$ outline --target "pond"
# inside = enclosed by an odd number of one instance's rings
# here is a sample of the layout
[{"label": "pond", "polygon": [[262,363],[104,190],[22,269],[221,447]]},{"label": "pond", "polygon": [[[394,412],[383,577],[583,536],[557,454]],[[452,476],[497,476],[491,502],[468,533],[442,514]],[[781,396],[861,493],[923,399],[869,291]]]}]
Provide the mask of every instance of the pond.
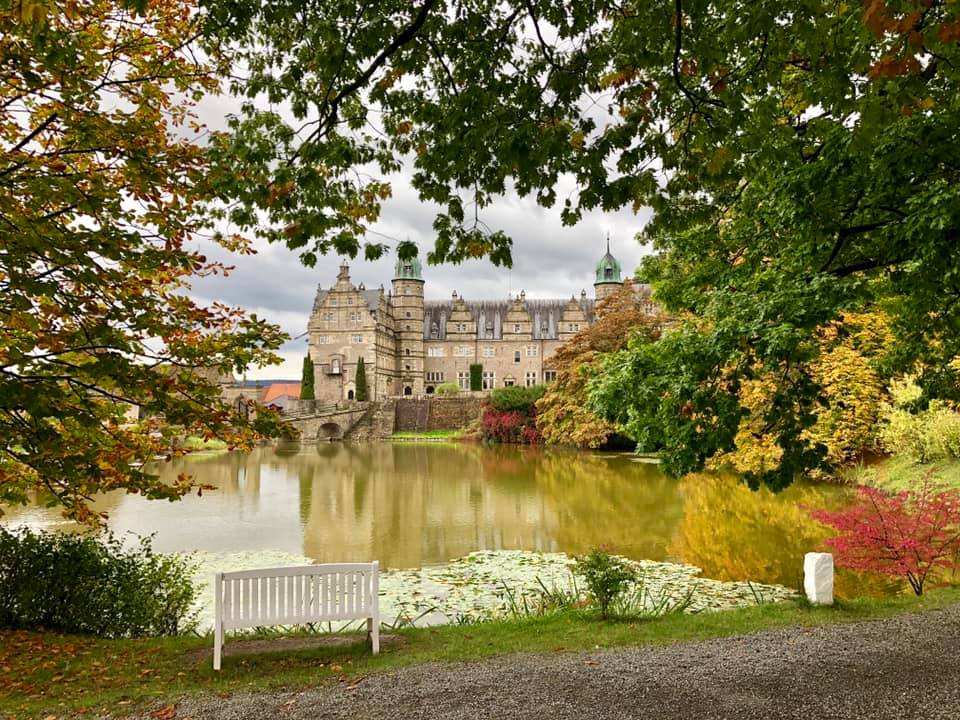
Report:
[{"label": "pond", "polygon": [[[227,568],[289,562],[301,557],[317,562],[380,561],[382,569],[403,570],[439,565],[478,551],[531,551],[575,555],[601,545],[632,559],[683,563],[702,568],[704,578],[800,586],[803,553],[819,548],[825,530],[806,516],[808,507],[840,506],[849,495],[843,487],[797,483],[781,493],[752,491],[734,477],[701,474],[671,481],[652,463],[629,454],[451,443],[387,443],[262,446],[249,453],[195,454],[161,467],[164,476],[187,473],[217,489],[173,503],[149,502],[138,497],[112,493],[96,500],[96,509],[108,512],[113,530],[156,534],[155,547],[162,551],[199,551],[216,566]],[[55,511],[36,508],[13,511],[7,523],[68,529]],[[838,577],[838,595],[864,593],[861,578]]]}]

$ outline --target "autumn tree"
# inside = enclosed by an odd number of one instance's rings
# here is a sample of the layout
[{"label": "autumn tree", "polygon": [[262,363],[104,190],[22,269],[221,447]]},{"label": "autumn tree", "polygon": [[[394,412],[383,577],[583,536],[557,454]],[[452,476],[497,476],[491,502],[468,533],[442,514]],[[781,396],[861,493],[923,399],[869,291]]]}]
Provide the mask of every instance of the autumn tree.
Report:
[{"label": "autumn tree", "polygon": [[843,510],[812,510],[810,516],[837,531],[837,535],[824,541],[837,555],[838,564],[849,569],[874,572],[906,579],[917,596],[921,595],[928,580],[940,573],[960,571],[960,491],[938,488],[928,475],[920,488],[891,495],[872,487],[862,486],[858,488],[858,502]]},{"label": "autumn tree", "polygon": [[[801,470],[822,463],[824,453],[805,444],[821,388],[800,369],[818,353],[817,329],[880,298],[890,304],[893,338],[886,352],[890,368],[921,369],[918,380],[926,398],[960,393],[952,359],[960,353],[960,255],[955,251],[960,217],[960,146],[954,141],[960,122],[960,6],[940,0],[876,0],[828,5],[789,0],[778,3],[572,0],[385,0],[378,3],[210,0],[210,28],[250,71],[233,84],[238,95],[288,104],[293,121],[250,100],[216,143],[219,160],[238,170],[218,188],[241,201],[226,214],[242,227],[262,224],[262,235],[298,249],[307,263],[331,249],[376,257],[384,248],[365,234],[390,192],[390,174],[408,164],[420,199],[439,205],[430,262],[481,256],[509,265],[511,238],[484,223],[484,209],[509,189],[549,207],[561,202],[563,220],[573,225],[585,210],[652,207],[653,216],[642,237],[657,250],[643,268],[665,309],[704,320],[681,325],[659,348],[639,348],[634,369],[655,372],[624,377],[623,412],[652,423],[641,432],[663,439],[665,467],[676,473],[699,469],[717,452],[729,450],[746,407],[738,402],[739,384],[759,373],[774,378],[774,391],[761,422],[782,452],[782,461],[763,480],[780,487]],[[573,180],[574,192],[558,198],[560,179]]]},{"label": "autumn tree", "polygon": [[[186,451],[173,442],[183,434],[223,438],[234,448],[248,444],[254,432],[277,433],[276,417],[259,411],[253,424],[241,423],[221,400],[216,379],[271,360],[283,337],[277,328],[220,304],[201,306],[188,297],[191,279],[227,271],[192,248],[192,235],[202,227],[199,202],[207,197],[215,177],[200,139],[204,130],[190,113],[195,100],[218,87],[219,66],[203,61],[196,47],[201,25],[196,7],[181,0],[153,0],[137,8],[109,0],[76,0],[60,3],[6,3],[0,10],[0,383],[0,504],[26,503],[36,495],[62,505],[71,518],[96,521],[86,502],[97,492],[119,489],[151,498],[177,499],[194,485],[186,474],[169,486],[142,468],[141,461]],[[213,240],[229,250],[250,251],[240,237],[214,235]]]},{"label": "autumn tree", "polygon": [[[821,389],[813,408],[814,422],[799,438],[811,449],[822,448],[828,465],[824,470],[849,464],[878,449],[881,415],[887,395],[884,378],[876,366],[890,337],[886,315],[877,311],[868,313],[844,313],[841,319],[818,329],[818,353],[799,369]],[[756,483],[767,473],[776,471],[783,457],[783,448],[778,444],[776,434],[768,431],[763,420],[771,411],[769,405],[777,395],[776,374],[755,368],[751,378],[740,381],[738,401],[748,411],[740,420],[731,449],[716,453],[707,465],[713,469],[732,468]]]},{"label": "autumn tree", "polygon": [[547,443],[595,448],[605,444],[610,436],[623,427],[599,417],[588,409],[588,380],[606,354],[624,349],[632,338],[639,335],[649,341],[658,337],[664,318],[652,305],[649,288],[628,282],[598,304],[596,321],[580,331],[557,350],[550,363],[556,374],[556,380],[548,386],[546,394],[537,404],[537,426]]}]

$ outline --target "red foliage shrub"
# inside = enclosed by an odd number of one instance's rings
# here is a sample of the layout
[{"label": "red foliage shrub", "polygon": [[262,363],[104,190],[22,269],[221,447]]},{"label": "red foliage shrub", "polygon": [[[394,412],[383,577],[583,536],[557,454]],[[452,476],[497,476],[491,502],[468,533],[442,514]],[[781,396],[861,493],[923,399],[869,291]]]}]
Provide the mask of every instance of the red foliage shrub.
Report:
[{"label": "red foliage shrub", "polygon": [[535,417],[519,411],[497,411],[489,404],[485,404],[481,420],[481,432],[483,439],[491,442],[521,444],[539,444],[544,441],[536,426]]},{"label": "red foliage shrub", "polygon": [[819,509],[810,511],[811,517],[839,531],[838,535],[824,541],[836,553],[838,566],[855,570],[868,571],[906,578],[917,596],[921,595],[926,580],[938,570],[956,572],[960,567],[960,491],[944,490],[926,480],[919,490],[890,495],[871,487],[858,487],[859,503],[840,511]]}]

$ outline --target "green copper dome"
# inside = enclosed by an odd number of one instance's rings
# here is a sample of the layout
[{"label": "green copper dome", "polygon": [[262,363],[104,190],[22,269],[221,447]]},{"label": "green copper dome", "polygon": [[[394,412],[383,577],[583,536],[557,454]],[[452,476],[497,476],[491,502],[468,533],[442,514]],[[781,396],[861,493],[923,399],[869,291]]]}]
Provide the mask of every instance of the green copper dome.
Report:
[{"label": "green copper dome", "polygon": [[596,267],[596,283],[622,283],[622,273],[620,263],[610,254],[609,241],[609,237],[607,237],[607,253],[601,258]]},{"label": "green copper dome", "polygon": [[398,258],[395,267],[394,280],[398,280],[409,279],[422,281],[422,265],[419,259],[415,257],[407,260],[402,260]]}]

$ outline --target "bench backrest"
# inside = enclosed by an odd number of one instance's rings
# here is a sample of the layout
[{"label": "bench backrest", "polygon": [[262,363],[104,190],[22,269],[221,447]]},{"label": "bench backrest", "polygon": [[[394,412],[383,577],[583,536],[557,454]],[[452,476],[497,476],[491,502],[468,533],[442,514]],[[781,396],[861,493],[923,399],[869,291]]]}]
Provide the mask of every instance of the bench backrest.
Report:
[{"label": "bench backrest", "polygon": [[222,623],[223,630],[250,627],[305,624],[314,622],[372,618],[379,620],[378,603],[378,562],[366,563],[328,564],[219,573],[215,577],[215,622]]}]

